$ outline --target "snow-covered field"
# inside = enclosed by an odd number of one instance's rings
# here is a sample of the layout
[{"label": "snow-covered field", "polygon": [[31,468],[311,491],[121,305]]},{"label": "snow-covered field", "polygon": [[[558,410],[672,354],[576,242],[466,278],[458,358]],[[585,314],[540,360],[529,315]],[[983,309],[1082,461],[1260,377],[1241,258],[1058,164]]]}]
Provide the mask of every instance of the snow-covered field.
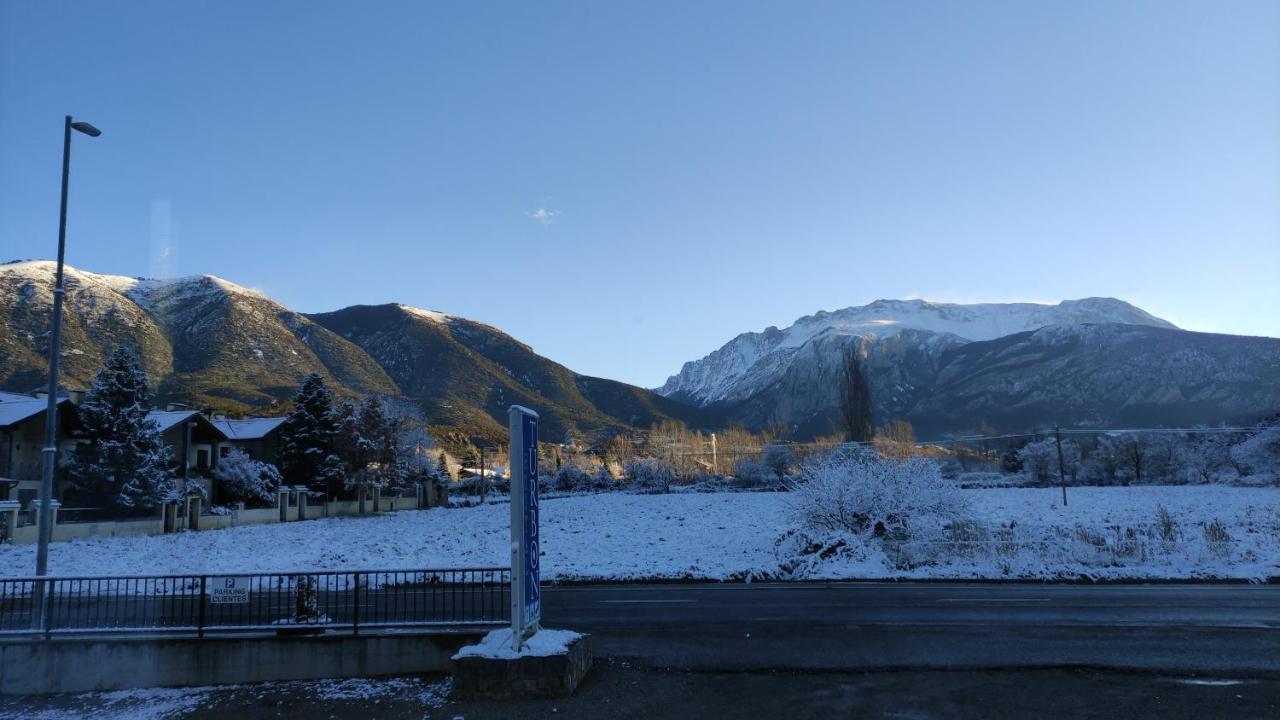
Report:
[{"label": "snow-covered field", "polygon": [[[725,493],[657,495],[597,494],[544,500],[542,523],[543,572],[545,580],[958,578],[1062,577],[1133,578],[1263,578],[1280,575],[1280,490],[1213,486],[1071,488],[1065,509],[1057,489],[968,489],[973,524],[959,542],[886,544],[875,538],[801,532],[789,509],[790,493]],[[509,505],[493,504],[481,507],[408,511],[365,518],[339,518],[152,537],[96,539],[54,544],[50,552],[50,572],[60,575],[161,574],[497,566],[507,562]],[[0,575],[29,577],[34,566],[34,545],[0,548]],[[1157,507],[1168,510],[1162,526]]]}]

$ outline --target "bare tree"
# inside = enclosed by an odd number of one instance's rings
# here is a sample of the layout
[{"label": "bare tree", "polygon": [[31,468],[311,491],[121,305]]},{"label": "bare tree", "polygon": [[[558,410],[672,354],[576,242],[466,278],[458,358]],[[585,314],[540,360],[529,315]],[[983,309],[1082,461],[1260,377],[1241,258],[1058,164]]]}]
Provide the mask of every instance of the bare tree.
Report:
[{"label": "bare tree", "polygon": [[839,409],[841,419],[847,440],[853,442],[866,442],[872,440],[874,435],[874,426],[871,406],[870,389],[863,371],[856,341],[849,343],[844,352],[839,389]]}]

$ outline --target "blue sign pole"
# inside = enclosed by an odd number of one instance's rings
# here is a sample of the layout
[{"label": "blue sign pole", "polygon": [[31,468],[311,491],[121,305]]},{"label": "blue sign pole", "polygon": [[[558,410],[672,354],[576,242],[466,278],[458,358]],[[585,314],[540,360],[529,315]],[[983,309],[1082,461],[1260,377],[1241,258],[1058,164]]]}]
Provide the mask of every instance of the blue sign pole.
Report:
[{"label": "blue sign pole", "polygon": [[524,639],[538,631],[541,615],[540,586],[540,556],[537,433],[538,413],[520,406],[512,406],[509,410],[510,453],[512,585],[511,592],[512,641],[513,649],[518,652]]}]

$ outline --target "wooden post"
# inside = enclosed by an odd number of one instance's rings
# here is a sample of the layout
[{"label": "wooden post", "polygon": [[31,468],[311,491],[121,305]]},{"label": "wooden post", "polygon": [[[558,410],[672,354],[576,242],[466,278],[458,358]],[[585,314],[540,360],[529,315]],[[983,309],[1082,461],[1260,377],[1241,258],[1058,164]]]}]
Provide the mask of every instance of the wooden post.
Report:
[{"label": "wooden post", "polygon": [[1067,505],[1067,496],[1065,478],[1064,459],[1059,428],[1055,428],[1055,436],[1057,451],[1060,479],[1062,491],[1062,500],[1064,507]]}]

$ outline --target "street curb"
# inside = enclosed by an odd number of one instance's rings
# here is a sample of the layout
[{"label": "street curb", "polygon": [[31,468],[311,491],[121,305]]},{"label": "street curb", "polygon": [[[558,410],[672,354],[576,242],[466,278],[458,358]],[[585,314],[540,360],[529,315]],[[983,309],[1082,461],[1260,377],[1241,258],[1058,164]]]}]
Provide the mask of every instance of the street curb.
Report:
[{"label": "street curb", "polygon": [[706,667],[652,664],[642,657],[618,655],[601,658],[604,663],[622,662],[637,668],[658,672],[673,672],[695,674],[760,674],[805,675],[921,673],[984,672],[1035,672],[1042,671],[1097,672],[1177,679],[1186,678],[1206,678],[1240,680],[1280,680],[1280,672],[1254,669],[1238,669],[1205,671],[1182,668],[1159,668],[1118,664],[1114,665],[1094,663],[990,664],[937,665],[921,664],[866,666],[796,667],[787,666],[721,669]]},{"label": "street curb", "polygon": [[1034,578],[877,578],[823,579],[803,579],[793,580],[762,578],[758,580],[702,578],[670,578],[578,579],[542,580],[542,586],[548,587],[655,585],[750,585],[754,584],[839,585],[883,584],[924,585],[1177,585],[1280,585],[1280,575],[1260,580],[1237,578],[1141,578],[1125,579],[1080,577],[1042,579]]}]

